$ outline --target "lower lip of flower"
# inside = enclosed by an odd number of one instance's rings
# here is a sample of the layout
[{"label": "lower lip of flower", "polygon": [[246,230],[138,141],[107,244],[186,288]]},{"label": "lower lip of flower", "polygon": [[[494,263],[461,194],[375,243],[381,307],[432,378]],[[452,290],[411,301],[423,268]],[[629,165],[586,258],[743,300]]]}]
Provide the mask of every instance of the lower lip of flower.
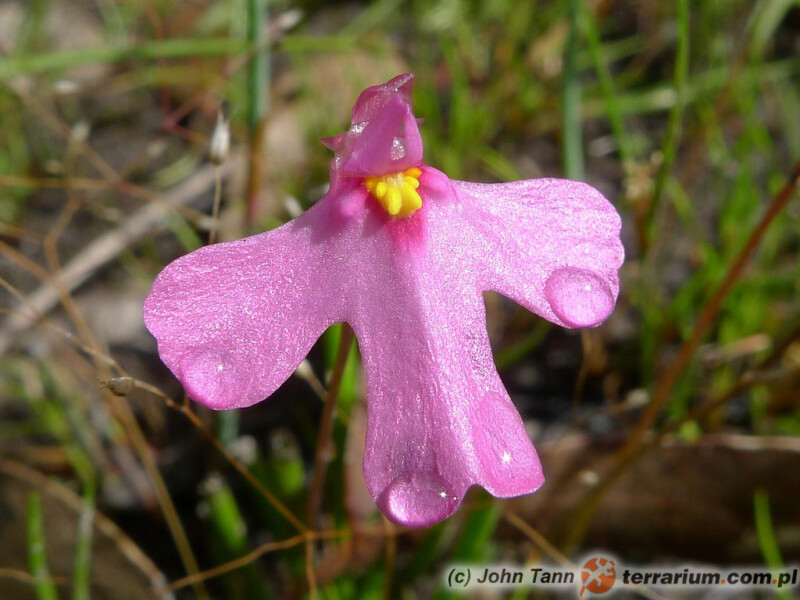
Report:
[{"label": "lower lip of flower", "polygon": [[420,168],[413,167],[404,171],[387,175],[367,177],[364,181],[364,185],[370,193],[381,205],[392,218],[402,218],[409,217],[422,206],[422,199],[417,190],[419,186]]}]

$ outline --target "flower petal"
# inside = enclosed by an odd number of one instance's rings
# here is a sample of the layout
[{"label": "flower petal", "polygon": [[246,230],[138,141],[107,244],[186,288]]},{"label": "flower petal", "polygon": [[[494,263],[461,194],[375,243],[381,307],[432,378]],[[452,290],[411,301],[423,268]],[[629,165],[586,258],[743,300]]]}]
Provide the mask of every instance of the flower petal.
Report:
[{"label": "flower petal", "polygon": [[346,133],[322,139],[322,143],[335,152],[334,170],[344,175],[355,177],[379,176],[403,171],[420,164],[423,152],[418,120],[414,116],[411,106],[411,93],[414,77],[410,74],[403,74],[384,84],[368,88],[361,93],[353,109],[351,127]]},{"label": "flower petal", "polygon": [[324,206],[318,206],[288,224],[272,231],[232,242],[204,247],[171,263],[157,278],[145,303],[144,314],[146,326],[158,341],[160,357],[181,382],[190,397],[215,409],[227,409],[248,406],[266,398],[288,378],[326,327],[339,320],[342,294],[334,276],[325,281],[324,274],[337,249],[337,243],[323,244],[317,232],[331,229],[325,222],[330,220]]},{"label": "flower petal", "polygon": [[[394,231],[384,227],[370,239],[372,259],[361,264],[365,284],[348,318],[359,341],[367,376],[368,424],[364,471],[367,486],[382,511],[395,522],[414,527],[428,526],[445,518],[456,510],[469,486],[477,483],[499,498],[534,492],[544,481],[540,463],[518,413],[503,386],[494,365],[486,329],[484,303],[473,274],[463,263],[470,257],[448,243],[453,239],[446,229],[460,226],[451,220],[456,212],[442,198],[436,211],[426,205],[412,218],[390,223]],[[425,190],[427,203],[435,203],[429,190]],[[421,233],[424,243],[412,243]]]},{"label": "flower petal", "polygon": [[367,88],[361,92],[352,110],[352,123],[355,124],[370,120],[374,117],[389,99],[396,96],[400,97],[407,105],[411,105],[411,95],[414,79],[414,75],[410,73],[405,73],[397,76],[385,83]]},{"label": "flower petal", "polygon": [[396,522],[409,526],[428,526],[454,513],[470,485],[479,484],[497,497],[510,497],[535,491],[544,481],[540,463],[517,410],[509,398],[495,370],[486,333],[482,297],[478,296],[466,306],[451,297],[436,299],[436,305],[446,301],[454,312],[433,308],[421,314],[431,297],[410,303],[394,300],[393,309],[409,312],[390,321],[357,324],[354,328],[364,357],[369,397],[367,437],[364,470],[367,486],[382,511]]},{"label": "flower petal", "polygon": [[361,177],[387,174],[403,171],[419,164],[422,159],[422,143],[417,122],[407,101],[400,96],[391,96],[370,120],[354,125],[346,135],[344,142],[344,151],[337,153],[337,158],[340,162],[339,170],[344,174]]},{"label": "flower petal", "polygon": [[553,179],[537,179],[504,184],[479,184],[464,182],[452,182],[463,205],[463,213],[473,232],[463,242],[470,245],[478,268],[484,275],[483,288],[500,292],[546,319],[567,327],[595,327],[609,316],[616,301],[619,285],[617,272],[625,256],[619,236],[621,221],[615,209],[597,190],[583,183]]}]

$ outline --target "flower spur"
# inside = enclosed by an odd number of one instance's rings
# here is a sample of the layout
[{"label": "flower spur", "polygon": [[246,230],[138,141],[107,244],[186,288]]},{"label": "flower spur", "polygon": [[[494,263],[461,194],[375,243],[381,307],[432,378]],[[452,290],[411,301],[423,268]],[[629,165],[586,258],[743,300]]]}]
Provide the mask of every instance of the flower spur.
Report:
[{"label": "flower spur", "polygon": [[478,484],[499,498],[534,492],[545,481],[537,454],[494,366],[485,321],[483,291],[497,291],[553,323],[569,328],[597,326],[612,312],[618,292],[618,269],[623,261],[619,216],[610,203],[591,186],[566,180],[542,179],[503,184],[480,184],[455,181],[422,162],[422,142],[410,102],[413,75],[405,74],[363,91],[353,108],[352,125],[346,133],[322,141],[335,152],[328,194],[302,215],[277,229],[240,240],[204,247],[171,263],[157,278],[145,304],[145,323],[158,342],[160,356],[193,399],[217,410],[247,407],[268,397],[289,377],[325,329],[338,322],[348,322],[358,341],[366,373],[368,421],[363,471],[368,488],[380,509],[394,522],[413,527],[432,525],[455,512],[469,486]]}]

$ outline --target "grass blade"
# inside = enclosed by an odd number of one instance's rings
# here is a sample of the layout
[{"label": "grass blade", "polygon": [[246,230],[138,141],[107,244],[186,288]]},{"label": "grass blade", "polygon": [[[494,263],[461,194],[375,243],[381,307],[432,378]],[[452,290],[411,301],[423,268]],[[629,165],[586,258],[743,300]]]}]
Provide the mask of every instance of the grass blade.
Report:
[{"label": "grass blade", "polygon": [[32,492],[28,500],[28,510],[27,531],[29,567],[34,579],[34,589],[38,600],[58,600],[58,594],[54,583],[50,575],[47,563],[41,495],[37,492]]},{"label": "grass blade", "polygon": [[687,95],[687,87],[689,64],[689,54],[690,36],[689,21],[690,17],[688,0],[678,0],[678,36],[676,52],[674,75],[674,87],[676,95],[676,100],[670,112],[666,135],[662,148],[663,160],[655,180],[653,196],[649,211],[651,217],[655,213],[667,176],[675,161]]},{"label": "grass blade", "polygon": [[208,57],[233,55],[252,49],[246,40],[233,40],[225,38],[180,38],[145,42],[131,46],[120,46],[94,47],[35,54],[18,55],[0,60],[0,81],[4,81],[23,74],[31,75],[88,65],[117,63],[128,60],[142,61],[163,58],[180,58],[192,56],[204,56]]},{"label": "grass blade", "polygon": [[565,53],[562,124],[563,139],[562,152],[564,173],[568,178],[582,180],[584,172],[584,159],[583,155],[581,110],[582,96],[581,84],[578,76],[577,61],[580,23],[579,25],[580,0],[569,0],[569,33]]},{"label": "grass blade", "polygon": [[[757,537],[762,554],[769,568],[775,573],[784,569],[784,564],[776,538],[772,522],[768,493],[763,489],[757,489],[754,495],[754,514]],[[775,594],[782,600],[790,600],[791,596],[789,589],[778,589]]]},{"label": "grass blade", "polygon": [[74,573],[73,600],[90,600],[91,594],[90,587],[92,542],[93,532],[93,519],[95,507],[96,486],[95,481],[91,480],[86,483],[83,500],[83,506],[78,523]]},{"label": "grass blade", "polygon": [[269,68],[269,50],[266,40],[265,20],[267,11],[266,0],[247,0],[248,19],[247,40],[249,46],[256,48],[248,66],[248,87],[250,95],[250,103],[248,115],[248,127],[252,135],[256,132],[268,109],[268,98],[266,92],[268,88]]},{"label": "grass blade", "polygon": [[612,132],[617,144],[619,154],[624,169],[629,169],[633,163],[634,155],[631,142],[625,128],[611,73],[607,65],[595,19],[588,6],[586,0],[580,0],[581,19],[591,55],[600,83],[606,110]]}]

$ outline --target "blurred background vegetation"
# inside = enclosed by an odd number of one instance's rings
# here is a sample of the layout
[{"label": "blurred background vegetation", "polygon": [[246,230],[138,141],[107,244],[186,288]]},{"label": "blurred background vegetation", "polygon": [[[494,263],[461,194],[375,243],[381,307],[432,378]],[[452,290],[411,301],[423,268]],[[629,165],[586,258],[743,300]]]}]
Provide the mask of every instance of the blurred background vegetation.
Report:
[{"label": "blurred background vegetation", "polygon": [[[3,0],[0,4],[0,454],[0,598],[448,598],[441,575],[451,563],[572,564],[599,547],[628,563],[785,564],[800,560],[800,207],[795,189],[800,155],[800,3],[795,0],[599,0],[380,0],[373,2],[258,0]],[[356,350],[347,359],[332,438],[319,518],[306,519],[324,390],[335,361],[339,330],[328,331],[300,370],[267,403],[236,413],[214,414],[188,401],[160,362],[141,320],[141,304],[155,276],[167,262],[208,242],[212,227],[221,241],[276,227],[324,194],[330,153],[316,141],[344,130],[359,90],[406,71],[416,72],[415,109],[423,119],[426,161],[454,177],[489,182],[557,175],[585,180],[603,191],[621,211],[626,255],[619,306],[606,325],[578,333],[550,326],[499,296],[487,295],[488,325],[499,370],[541,453],[548,481],[536,495],[502,502],[474,489],[456,516],[428,530],[406,531],[381,519],[364,488],[360,471],[364,394]],[[220,167],[208,162],[208,144],[221,110],[229,121],[233,149]],[[518,589],[508,597],[552,597],[552,591]],[[216,196],[222,201],[218,220],[210,218]]]}]

